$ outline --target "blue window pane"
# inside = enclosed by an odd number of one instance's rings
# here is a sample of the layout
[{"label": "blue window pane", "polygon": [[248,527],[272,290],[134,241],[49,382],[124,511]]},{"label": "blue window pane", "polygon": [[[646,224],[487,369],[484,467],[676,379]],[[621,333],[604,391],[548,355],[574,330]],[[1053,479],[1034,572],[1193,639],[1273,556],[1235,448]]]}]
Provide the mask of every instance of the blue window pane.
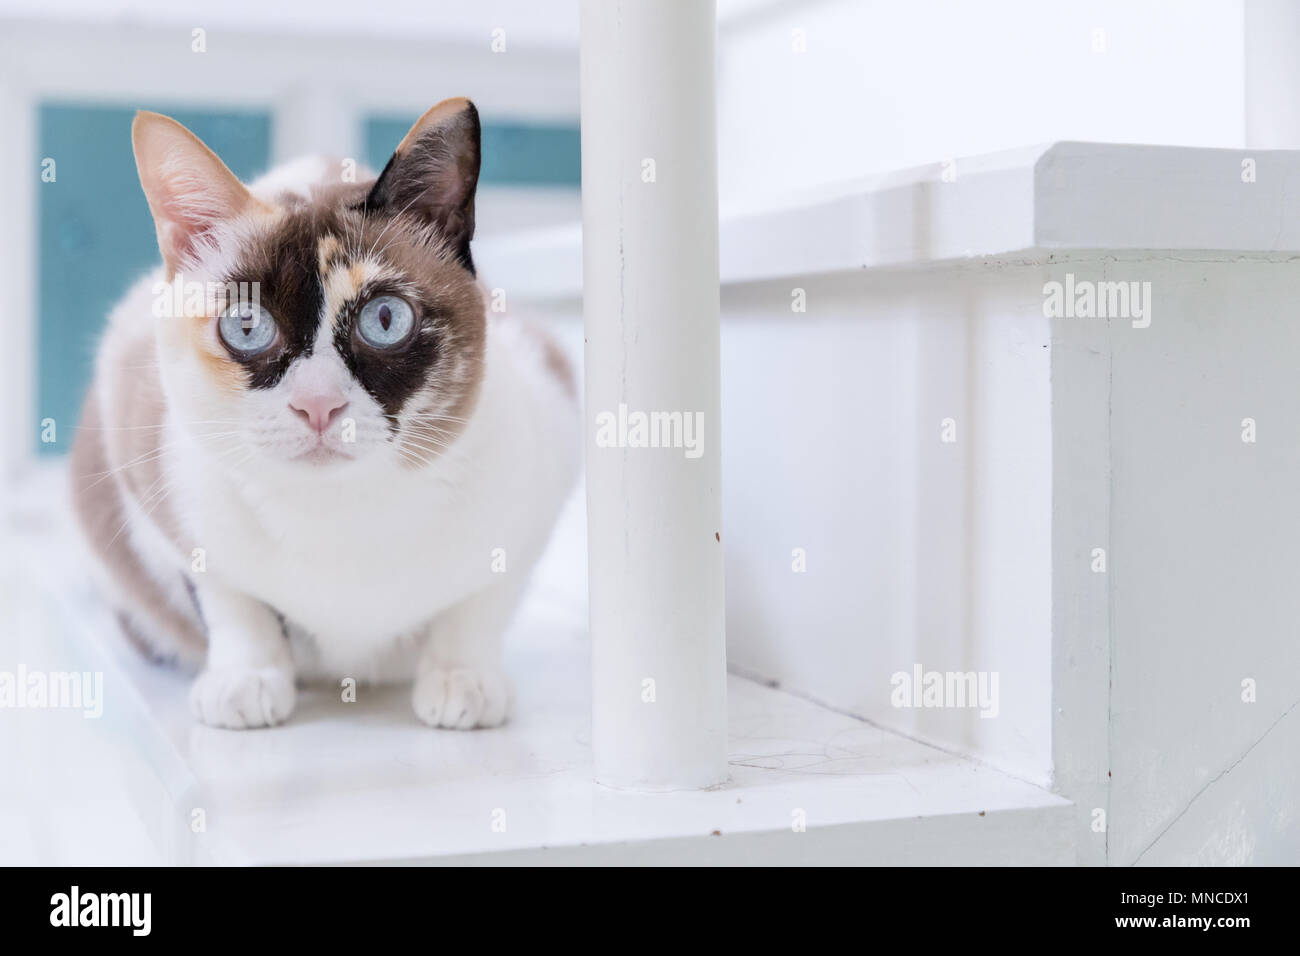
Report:
[{"label": "blue window pane", "polygon": [[[577,124],[554,125],[484,122],[482,129],[482,165],[479,183],[489,186],[577,187],[580,183],[580,133]],[[395,148],[416,118],[371,117],[364,123],[364,141],[366,160],[376,172],[383,169]]]},{"label": "blue window pane", "polygon": [[[44,157],[56,162],[56,181],[40,183],[37,208],[39,234],[37,407],[38,419],[54,418],[59,441],[50,445],[36,440],[39,453],[60,453],[68,449],[93,367],[93,357],[110,309],[136,279],[160,262],[153,224],[136,172],[129,132],[135,108],[46,103],[39,108],[36,170]],[[139,105],[173,116],[206,142],[242,180],[249,180],[267,168],[270,151],[270,116],[265,113],[224,111],[172,110],[163,105]]]}]

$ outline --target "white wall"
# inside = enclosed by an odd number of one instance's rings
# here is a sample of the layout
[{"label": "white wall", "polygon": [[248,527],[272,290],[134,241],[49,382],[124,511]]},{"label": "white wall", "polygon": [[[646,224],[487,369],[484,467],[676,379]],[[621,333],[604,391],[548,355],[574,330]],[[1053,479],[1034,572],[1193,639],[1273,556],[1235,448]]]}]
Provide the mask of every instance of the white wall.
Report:
[{"label": "white wall", "polygon": [[[1190,263],[1152,256],[1105,265],[1110,274],[1140,275],[1152,284],[1160,312],[1148,330],[1114,324],[1111,333],[1111,618],[1112,624],[1110,862],[1296,864],[1300,859],[1300,830],[1296,783],[1300,774],[1300,645],[1295,635],[1300,606],[1296,575],[1300,562],[1300,497],[1300,389],[1295,388],[1300,336],[1293,309],[1300,271],[1294,259]],[[1256,441],[1243,441],[1244,418],[1257,422]]]},{"label": "white wall", "polygon": [[[975,756],[1043,786],[1051,779],[1051,461],[1048,323],[1041,315],[1041,283],[1023,274],[950,270],[820,277],[729,288],[723,299],[723,429],[729,659],[734,668],[917,738]],[[937,709],[895,705],[893,674],[923,671],[997,674],[997,708],[984,718],[975,707]],[[791,314],[791,285],[807,293],[807,313]],[[956,440],[945,442],[941,423],[951,418]]]},{"label": "white wall", "polygon": [[[719,157],[722,204],[744,206],[805,187],[881,171],[1056,140],[1073,140],[1234,147],[1244,144],[1243,0],[1092,0],[1085,2],[926,0],[826,0],[725,6],[719,66]],[[792,53],[792,32],[803,30],[807,52]],[[1105,52],[1093,53],[1093,30],[1104,30]]]}]

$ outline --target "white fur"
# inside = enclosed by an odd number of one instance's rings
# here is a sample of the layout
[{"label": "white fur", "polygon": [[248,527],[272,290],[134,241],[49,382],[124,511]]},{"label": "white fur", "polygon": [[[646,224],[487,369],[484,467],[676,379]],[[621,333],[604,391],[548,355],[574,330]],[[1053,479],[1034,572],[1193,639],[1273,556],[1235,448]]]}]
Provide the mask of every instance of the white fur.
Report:
[{"label": "white fur", "polygon": [[[485,374],[477,407],[461,435],[425,468],[409,468],[393,455],[378,455],[341,468],[271,467],[260,458],[254,467],[212,467],[212,456],[187,448],[169,458],[196,544],[206,550],[206,574],[234,589],[266,602],[312,635],[321,653],[301,663],[312,671],[361,678],[384,678],[373,666],[386,646],[428,624],[433,616],[489,588],[505,592],[536,560],[573,478],[577,449],[574,409],[528,338],[498,319],[489,323]],[[505,549],[507,574],[492,573],[492,552]]]},{"label": "white fur", "polygon": [[[151,524],[145,507],[136,510],[129,532],[133,544],[162,581],[178,582],[193,569],[193,549],[202,549],[203,571],[191,574],[208,633],[208,657],[190,697],[197,718],[216,727],[253,727],[279,723],[293,712],[296,679],[414,680],[413,705],[419,717],[434,726],[464,728],[499,724],[507,717],[510,689],[500,667],[500,640],[576,474],[579,436],[576,408],[564,385],[548,366],[537,336],[511,319],[488,315],[482,386],[477,403],[459,436],[415,468],[388,441],[380,408],[349,375],[328,339],[328,319],[312,356],[296,361],[277,388],[244,394],[239,426],[213,425],[210,430],[236,432],[208,441],[192,423],[233,419],[230,409],[187,403],[200,373],[197,355],[160,351],[160,368],[168,401],[163,465],[172,506],[189,540],[176,543]],[[342,445],[337,423],[326,431],[327,446],[355,455],[352,461],[316,466],[288,460],[298,441],[306,448],[315,438],[287,407],[286,394],[303,375],[329,379],[346,389],[357,441]],[[157,275],[137,285],[115,312],[101,363],[101,380],[111,376],[112,339],[142,335],[144,324],[178,320],[149,317]],[[295,174],[320,175],[318,161],[272,174],[266,193],[292,187]],[[494,554],[504,554],[506,572],[493,572]]]}]

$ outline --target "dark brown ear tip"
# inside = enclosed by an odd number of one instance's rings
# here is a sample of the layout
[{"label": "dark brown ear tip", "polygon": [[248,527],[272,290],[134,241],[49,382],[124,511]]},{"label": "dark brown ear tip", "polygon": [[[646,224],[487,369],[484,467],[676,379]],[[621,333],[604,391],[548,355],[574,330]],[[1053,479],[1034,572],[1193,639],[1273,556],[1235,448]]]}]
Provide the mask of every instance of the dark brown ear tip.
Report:
[{"label": "dark brown ear tip", "polygon": [[481,131],[481,122],[479,113],[474,103],[467,98],[463,100],[464,105],[460,114],[463,120],[475,137],[477,139]]}]

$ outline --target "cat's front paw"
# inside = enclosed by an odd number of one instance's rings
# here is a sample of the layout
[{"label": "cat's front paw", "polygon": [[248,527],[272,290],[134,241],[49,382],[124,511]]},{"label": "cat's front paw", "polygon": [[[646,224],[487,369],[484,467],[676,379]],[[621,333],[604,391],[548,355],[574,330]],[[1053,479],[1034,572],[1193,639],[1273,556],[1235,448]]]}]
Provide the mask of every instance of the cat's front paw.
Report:
[{"label": "cat's front paw", "polygon": [[508,678],[498,670],[489,668],[447,667],[432,667],[421,673],[414,684],[412,702],[417,716],[430,726],[454,729],[466,729],[496,727],[506,722],[511,702],[511,690]]},{"label": "cat's front paw", "polygon": [[205,669],[194,682],[189,696],[191,709],[197,719],[208,726],[232,729],[248,729],[276,725],[287,719],[295,707],[296,693],[293,671],[281,667],[268,666],[259,668],[233,668]]}]

